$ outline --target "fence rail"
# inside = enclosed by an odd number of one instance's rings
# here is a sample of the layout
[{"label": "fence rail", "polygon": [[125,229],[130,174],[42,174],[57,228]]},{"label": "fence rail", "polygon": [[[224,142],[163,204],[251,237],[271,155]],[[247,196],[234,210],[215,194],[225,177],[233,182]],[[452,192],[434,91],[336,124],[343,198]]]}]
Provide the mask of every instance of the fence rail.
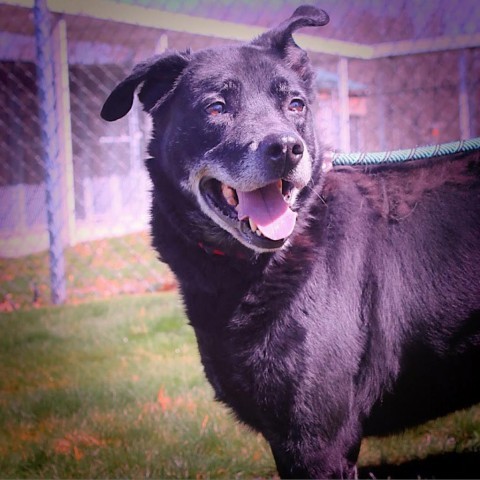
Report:
[{"label": "fence rail", "polygon": [[[168,272],[157,264],[148,246],[149,197],[150,183],[142,163],[150,132],[150,122],[136,103],[130,115],[116,123],[104,123],[99,116],[100,107],[113,86],[139,61],[169,48],[194,50],[222,43],[248,40],[287,17],[302,1],[286,0],[265,2],[200,0],[196,2],[172,0],[101,0],[89,3],[72,0],[0,0],[0,152],[0,309],[38,303],[73,301],[78,295],[80,279],[89,279],[93,267],[101,285],[97,293],[131,291],[132,281],[138,291],[152,289],[138,278],[148,278],[154,290],[173,284]],[[406,0],[395,2],[328,0],[322,4],[332,19],[328,26],[296,35],[297,42],[309,51],[316,70],[317,112],[315,117],[321,140],[336,151],[383,151],[464,140],[480,135],[480,2],[472,0],[425,2]],[[95,256],[95,267],[74,260],[88,250],[85,242],[103,251],[103,256]],[[32,270],[26,266],[49,261],[51,267]]]}]

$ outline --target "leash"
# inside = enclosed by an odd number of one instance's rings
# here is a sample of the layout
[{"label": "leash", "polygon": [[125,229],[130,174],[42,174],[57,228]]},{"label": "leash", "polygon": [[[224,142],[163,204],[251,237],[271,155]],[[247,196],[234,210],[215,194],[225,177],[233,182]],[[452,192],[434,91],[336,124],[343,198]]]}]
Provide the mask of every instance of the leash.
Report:
[{"label": "leash", "polygon": [[380,152],[333,153],[332,166],[372,165],[386,163],[397,163],[406,161],[424,159],[439,156],[448,155],[472,151],[480,149],[480,137],[464,140],[428,146],[414,147],[410,149],[405,149]]}]

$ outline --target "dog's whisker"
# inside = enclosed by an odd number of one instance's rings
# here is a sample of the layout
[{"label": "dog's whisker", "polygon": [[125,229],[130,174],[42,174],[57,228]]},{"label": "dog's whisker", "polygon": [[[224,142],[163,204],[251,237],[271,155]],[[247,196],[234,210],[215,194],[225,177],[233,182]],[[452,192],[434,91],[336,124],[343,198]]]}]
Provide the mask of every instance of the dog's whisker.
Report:
[{"label": "dog's whisker", "polygon": [[309,189],[315,196],[319,198],[324,205],[327,205],[325,198],[320,194],[312,187],[311,188],[310,184],[307,184],[305,188]]}]

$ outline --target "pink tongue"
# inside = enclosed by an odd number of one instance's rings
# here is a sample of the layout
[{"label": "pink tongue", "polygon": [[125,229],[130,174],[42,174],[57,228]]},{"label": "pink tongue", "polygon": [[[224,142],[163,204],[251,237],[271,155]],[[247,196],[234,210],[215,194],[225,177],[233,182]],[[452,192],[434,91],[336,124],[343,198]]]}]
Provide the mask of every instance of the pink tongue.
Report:
[{"label": "pink tongue", "polygon": [[237,210],[239,219],[242,220],[248,217],[254,221],[262,234],[272,240],[278,240],[286,238],[291,234],[294,228],[297,214],[290,209],[281,192],[275,182],[264,187],[250,192],[242,192],[237,189],[237,194],[239,202]]}]

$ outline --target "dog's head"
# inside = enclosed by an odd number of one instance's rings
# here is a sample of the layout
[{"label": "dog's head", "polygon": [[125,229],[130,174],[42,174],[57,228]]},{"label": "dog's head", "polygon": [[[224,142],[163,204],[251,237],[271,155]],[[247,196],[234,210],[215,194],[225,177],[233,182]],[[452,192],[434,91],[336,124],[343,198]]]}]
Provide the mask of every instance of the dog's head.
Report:
[{"label": "dog's head", "polygon": [[152,176],[161,175],[169,179],[204,212],[204,230],[220,225],[223,232],[255,251],[264,252],[280,248],[292,233],[296,220],[299,194],[310,181],[318,154],[312,115],[313,92],[312,87],[313,74],[307,54],[295,44],[291,34],[300,27],[325,25],[328,21],[327,13],[312,6],[298,7],[291,18],[247,44],[208,49],[193,53],[169,52],[153,58],[135,67],[132,73],[113,90],[103,106],[102,117],[111,122],[127,114],[131,107],[136,88],[142,83],[138,96],[145,109],[153,118],[154,131],[149,150],[156,168],[150,168]]}]

